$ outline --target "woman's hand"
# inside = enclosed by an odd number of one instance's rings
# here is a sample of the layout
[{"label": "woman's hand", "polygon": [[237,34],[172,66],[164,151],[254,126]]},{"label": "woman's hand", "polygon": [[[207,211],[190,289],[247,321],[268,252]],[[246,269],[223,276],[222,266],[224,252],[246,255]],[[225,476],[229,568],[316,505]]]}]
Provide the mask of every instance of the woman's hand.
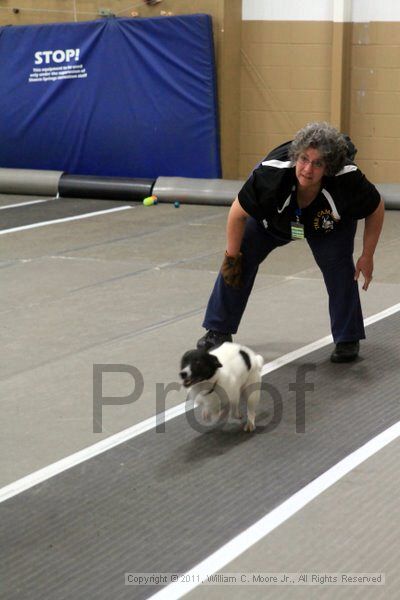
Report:
[{"label": "woman's hand", "polygon": [[373,256],[362,256],[358,260],[356,264],[356,268],[354,277],[355,281],[359,279],[360,274],[362,274],[364,278],[364,283],[362,289],[366,291],[368,289],[369,285],[372,280],[373,266]]},{"label": "woman's hand", "polygon": [[364,278],[363,290],[367,290],[372,279],[373,267],[373,258],[382,228],[384,217],[384,204],[382,198],[380,203],[375,211],[367,217],[365,219],[365,224],[363,240],[363,252],[356,264],[354,279],[358,280],[361,272]]}]

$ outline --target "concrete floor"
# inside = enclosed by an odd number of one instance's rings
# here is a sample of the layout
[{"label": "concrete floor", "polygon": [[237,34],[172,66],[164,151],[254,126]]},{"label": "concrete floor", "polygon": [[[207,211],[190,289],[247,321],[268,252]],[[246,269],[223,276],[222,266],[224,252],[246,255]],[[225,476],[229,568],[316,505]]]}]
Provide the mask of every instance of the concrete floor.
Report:
[{"label": "concrete floor", "polygon": [[[221,261],[225,245],[226,207],[158,205],[153,207],[134,205],[132,209],[0,235],[1,301],[2,324],[1,403],[4,427],[0,457],[0,487],[5,485],[146,419],[156,413],[155,392],[157,384],[176,383],[180,357],[202,335],[201,322],[208,297]],[[398,529],[399,518],[386,516],[397,508],[391,500],[399,486],[398,470],[391,469],[400,447],[396,442],[347,477],[318,499],[223,571],[391,571],[393,583],[396,579],[392,556],[385,552],[384,539]],[[306,243],[299,241],[277,250],[262,267],[236,340],[255,348],[268,361],[330,334],[324,284]],[[374,279],[367,293],[361,291],[365,318],[398,303],[400,296],[400,211],[387,211],[383,234],[376,253]],[[143,392],[133,404],[103,407],[102,433],[93,433],[93,369],[96,364],[135,366],[144,378]],[[387,598],[392,587],[351,588],[267,588],[268,597],[284,598],[339,597]],[[0,208],[4,229],[26,223],[48,219],[49,204],[38,206],[34,215],[22,207],[1,211],[2,206],[32,201],[32,197],[0,196]],[[377,512],[369,501],[362,502],[364,525],[374,521],[373,535],[383,538],[366,546],[363,540],[352,538],[350,525],[362,498],[378,498],[389,510]],[[103,396],[127,396],[132,390],[132,377],[116,369],[103,378]],[[53,202],[54,216],[76,214],[78,201],[59,200]],[[81,200],[78,212],[117,207],[122,203]],[[229,588],[231,597],[266,597],[261,588]],[[228,588],[205,588],[194,590],[192,597],[216,597],[217,592],[227,594]],[[184,402],[185,396],[183,389],[168,393],[165,409]],[[362,225],[357,234],[357,251],[361,247]]]}]

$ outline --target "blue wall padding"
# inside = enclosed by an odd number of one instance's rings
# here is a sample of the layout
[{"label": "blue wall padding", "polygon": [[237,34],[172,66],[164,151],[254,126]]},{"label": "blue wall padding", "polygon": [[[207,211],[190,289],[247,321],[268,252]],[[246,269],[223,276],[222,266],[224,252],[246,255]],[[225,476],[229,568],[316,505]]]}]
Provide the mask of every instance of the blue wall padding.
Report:
[{"label": "blue wall padding", "polygon": [[74,174],[151,178],[162,176],[176,176],[210,178],[221,177],[214,54],[211,17],[206,14],[144,19],[108,19],[90,22],[0,28],[0,167],[59,170]]}]

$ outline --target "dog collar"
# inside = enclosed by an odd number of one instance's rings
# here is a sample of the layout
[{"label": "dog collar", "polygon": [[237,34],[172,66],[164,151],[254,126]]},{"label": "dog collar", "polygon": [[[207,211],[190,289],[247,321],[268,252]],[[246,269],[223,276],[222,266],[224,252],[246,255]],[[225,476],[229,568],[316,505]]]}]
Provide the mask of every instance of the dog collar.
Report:
[{"label": "dog collar", "polygon": [[208,392],[204,395],[208,395],[212,393],[213,393],[216,387],[217,383],[216,382],[209,392]]}]

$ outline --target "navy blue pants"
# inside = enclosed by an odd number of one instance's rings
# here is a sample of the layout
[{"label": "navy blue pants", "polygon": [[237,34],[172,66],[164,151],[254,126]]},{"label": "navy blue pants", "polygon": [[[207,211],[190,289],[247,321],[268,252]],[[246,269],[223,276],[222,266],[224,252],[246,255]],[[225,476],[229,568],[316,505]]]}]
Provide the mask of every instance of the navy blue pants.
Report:
[{"label": "navy blue pants", "polygon": [[[358,221],[350,220],[342,223],[339,229],[324,236],[306,239],[323,276],[329,297],[329,311],[334,342],[354,341],[366,338],[357,281],[353,281],[355,269],[353,260],[354,240]],[[209,300],[203,324],[206,329],[233,334],[237,332],[244,311],[260,264],[272,250],[289,242],[273,235],[265,229],[263,225],[250,217],[247,221],[241,248],[243,255],[243,288],[235,289],[226,285],[220,273]]]}]

